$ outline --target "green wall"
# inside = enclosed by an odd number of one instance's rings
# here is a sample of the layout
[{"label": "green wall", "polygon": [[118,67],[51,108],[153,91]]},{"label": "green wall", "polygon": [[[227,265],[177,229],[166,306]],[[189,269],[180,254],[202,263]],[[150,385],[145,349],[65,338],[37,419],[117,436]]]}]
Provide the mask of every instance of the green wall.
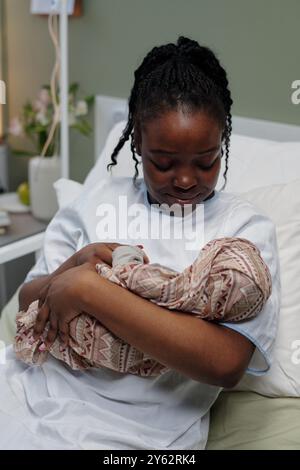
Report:
[{"label": "green wall", "polygon": [[[233,114],[296,124],[300,124],[300,107],[291,104],[291,82],[300,78],[300,0],[94,0],[83,0],[84,16],[70,21],[69,27],[70,47],[70,80],[79,82],[84,93],[104,94],[127,97],[131,87],[134,70],[148,50],[155,45],[175,40],[181,34],[192,37],[215,50],[228,72],[234,99]],[[30,15],[30,0],[1,0],[5,6],[7,41],[8,110],[10,117],[15,116],[26,98],[33,97],[41,84],[48,82],[54,57],[47,31],[47,23],[45,18]],[[93,139],[71,134],[71,177],[82,182],[93,162]],[[26,174],[26,159],[18,159],[11,157],[11,182],[13,188]]]}]

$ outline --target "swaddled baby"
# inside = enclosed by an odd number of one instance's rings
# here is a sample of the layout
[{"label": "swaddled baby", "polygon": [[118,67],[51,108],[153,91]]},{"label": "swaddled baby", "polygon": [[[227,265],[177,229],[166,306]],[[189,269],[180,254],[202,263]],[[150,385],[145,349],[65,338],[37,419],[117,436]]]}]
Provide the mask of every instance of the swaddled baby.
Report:
[{"label": "swaddled baby", "polygon": [[[227,237],[213,240],[204,246],[194,263],[180,273],[158,264],[144,264],[143,259],[144,252],[139,247],[127,246],[116,247],[112,255],[112,268],[103,263],[95,265],[97,272],[107,279],[163,307],[188,312],[206,320],[238,322],[257,315],[262,309],[271,293],[271,277],[268,268],[262,259],[256,246],[246,239]],[[114,335],[94,318],[86,314],[79,315],[69,323],[70,339],[68,347],[64,345],[58,336],[48,351],[42,351],[40,346],[47,334],[48,324],[42,338],[35,340],[32,335],[38,311],[38,301],[31,303],[26,312],[20,311],[17,316],[17,332],[15,340],[15,351],[18,358],[27,363],[40,364],[46,360],[48,353],[68,364],[73,369],[83,369],[91,367],[106,367],[120,372],[148,376],[159,375],[169,369]]]}]

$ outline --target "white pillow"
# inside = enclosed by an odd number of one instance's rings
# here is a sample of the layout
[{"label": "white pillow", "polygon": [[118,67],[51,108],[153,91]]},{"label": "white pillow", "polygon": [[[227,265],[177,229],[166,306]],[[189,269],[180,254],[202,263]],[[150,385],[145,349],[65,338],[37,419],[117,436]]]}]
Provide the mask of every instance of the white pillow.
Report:
[{"label": "white pillow", "polygon": [[[286,183],[295,179],[300,175],[300,142],[276,142],[233,134],[231,138],[230,152],[228,166],[226,192],[246,192],[258,187]],[[218,183],[216,189],[221,189],[224,182],[223,174],[225,167],[225,155],[222,159],[222,165]]]},{"label": "white pillow", "polygon": [[239,195],[255,205],[262,212],[272,219],[276,226],[277,240],[278,244],[281,276],[282,296],[278,334],[275,346],[274,361],[269,372],[265,376],[259,377],[245,375],[242,380],[235,389],[239,390],[252,391],[271,397],[287,396],[300,397],[300,179],[284,185],[276,185],[259,188]]},{"label": "white pillow", "polygon": [[83,185],[75,181],[69,179],[63,178],[58,179],[53,185],[56,192],[56,195],[59,208],[60,209],[69,204],[73,202],[81,193],[83,189]]}]

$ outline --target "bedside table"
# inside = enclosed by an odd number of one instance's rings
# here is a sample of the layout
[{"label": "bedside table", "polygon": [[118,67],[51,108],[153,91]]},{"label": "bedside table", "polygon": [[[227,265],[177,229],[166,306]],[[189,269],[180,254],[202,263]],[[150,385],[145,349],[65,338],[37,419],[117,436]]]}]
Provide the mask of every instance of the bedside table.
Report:
[{"label": "bedside table", "polygon": [[8,261],[15,259],[32,252],[38,251],[42,245],[44,236],[44,232],[48,224],[37,220],[29,213],[12,214],[12,212],[9,216],[11,220],[11,224],[7,229],[6,233],[0,236],[0,265]]},{"label": "bedside table", "polygon": [[0,305],[6,302],[6,282],[4,268],[4,263],[11,261],[33,252],[38,253],[42,246],[44,237],[45,230],[48,224],[37,220],[29,213],[10,213],[11,224],[7,229],[6,233],[0,236]]}]

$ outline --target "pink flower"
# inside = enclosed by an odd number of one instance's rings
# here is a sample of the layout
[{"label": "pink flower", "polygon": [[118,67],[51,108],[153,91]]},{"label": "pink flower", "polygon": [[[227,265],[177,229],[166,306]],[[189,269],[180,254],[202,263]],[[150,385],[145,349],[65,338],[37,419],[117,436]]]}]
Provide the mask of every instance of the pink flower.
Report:
[{"label": "pink flower", "polygon": [[49,89],[43,88],[39,91],[37,99],[34,102],[34,108],[37,112],[41,112],[42,114],[46,114],[47,108],[51,101],[51,98],[48,90]]},{"label": "pink flower", "polygon": [[38,96],[38,101],[39,101],[46,107],[50,104],[51,100],[51,98],[48,89],[44,88],[43,88],[39,91]]},{"label": "pink flower", "polygon": [[42,101],[39,100],[35,100],[34,103],[34,109],[35,111],[45,113],[47,109],[47,108]]},{"label": "pink flower", "polygon": [[8,131],[11,135],[18,136],[22,136],[23,134],[23,128],[21,123],[18,117],[16,117],[11,120],[11,122]]}]

